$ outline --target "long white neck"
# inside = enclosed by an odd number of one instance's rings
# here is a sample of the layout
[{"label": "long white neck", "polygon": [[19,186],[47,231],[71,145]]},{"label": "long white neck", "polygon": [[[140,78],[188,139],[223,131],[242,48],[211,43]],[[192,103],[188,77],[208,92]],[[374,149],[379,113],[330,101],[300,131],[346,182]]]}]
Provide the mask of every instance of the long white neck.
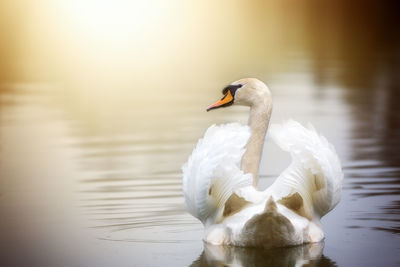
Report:
[{"label": "long white neck", "polygon": [[250,114],[248,124],[251,129],[251,135],[247,145],[246,150],[241,162],[241,167],[244,173],[251,173],[253,176],[253,185],[256,189],[258,186],[258,175],[260,162],[262,154],[265,137],[269,123],[270,118],[272,110],[272,104],[270,99],[265,99],[253,104],[250,108]]}]

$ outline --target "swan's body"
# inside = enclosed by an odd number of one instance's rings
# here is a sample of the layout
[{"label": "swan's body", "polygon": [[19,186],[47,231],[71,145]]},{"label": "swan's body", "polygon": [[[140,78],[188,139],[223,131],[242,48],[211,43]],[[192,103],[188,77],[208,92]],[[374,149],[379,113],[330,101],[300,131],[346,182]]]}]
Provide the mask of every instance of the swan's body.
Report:
[{"label": "swan's body", "polygon": [[343,176],[339,160],[333,147],[311,127],[305,128],[295,121],[289,121],[281,125],[272,125],[270,131],[271,138],[283,149],[292,155],[292,163],[266,191],[257,191],[259,165],[264,141],[268,126],[272,108],[272,100],[268,88],[261,82],[255,79],[242,79],[227,87],[224,91],[225,96],[209,109],[236,103],[250,106],[249,126],[234,123],[218,126],[213,125],[206,132],[204,138],[200,139],[190,158],[183,168],[183,189],[186,205],[190,213],[201,221],[205,227],[204,241],[216,245],[255,246],[260,247],[275,247],[322,241],[324,237],[320,221],[321,217],[334,208],[340,199],[341,184]]}]

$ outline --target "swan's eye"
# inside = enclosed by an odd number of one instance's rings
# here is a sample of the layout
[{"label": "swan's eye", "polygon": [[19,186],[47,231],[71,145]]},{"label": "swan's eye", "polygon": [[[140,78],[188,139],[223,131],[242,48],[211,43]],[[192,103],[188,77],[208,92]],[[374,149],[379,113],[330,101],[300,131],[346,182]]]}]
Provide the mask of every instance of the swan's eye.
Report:
[{"label": "swan's eye", "polygon": [[230,91],[232,96],[234,97],[236,91],[244,85],[241,84],[237,84],[239,85],[229,85],[225,87],[222,91],[223,95],[227,95],[226,94],[228,90]]}]

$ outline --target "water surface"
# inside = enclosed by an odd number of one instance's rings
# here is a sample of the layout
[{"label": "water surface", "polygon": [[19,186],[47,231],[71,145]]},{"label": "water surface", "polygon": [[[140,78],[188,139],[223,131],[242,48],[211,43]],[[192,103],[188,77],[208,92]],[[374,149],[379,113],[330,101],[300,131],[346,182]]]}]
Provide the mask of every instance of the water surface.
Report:
[{"label": "water surface", "polygon": [[[235,21],[233,29],[215,9],[227,8],[209,3],[195,7],[189,5],[181,7],[190,13],[179,13],[171,7],[165,16],[156,16],[172,35],[170,39],[152,23],[144,30],[141,24],[128,33],[124,31],[94,31],[98,18],[105,14],[100,4],[92,13],[74,13],[77,17],[53,15],[58,12],[75,10],[75,6],[45,5],[45,0],[27,16],[38,24],[16,24],[25,35],[9,39],[15,45],[25,40],[26,47],[22,54],[6,45],[2,51],[11,51],[0,66],[10,72],[2,72],[0,82],[0,262],[5,266],[212,266],[218,265],[261,266],[393,266],[400,264],[400,108],[400,52],[388,11],[381,8],[377,14],[373,5],[353,21],[352,6],[324,7],[308,0],[309,8],[259,4],[247,9],[240,5],[230,7],[229,17],[241,14],[247,19],[258,12],[270,15],[258,20]],[[181,168],[197,141],[211,124],[235,121],[246,123],[248,110],[242,106],[206,112],[205,108],[220,97],[220,91],[226,84],[245,76],[254,76],[266,82],[273,93],[274,104],[272,124],[291,118],[306,123],[311,122],[335,147],[342,162],[345,176],[341,203],[322,220],[326,236],[324,243],[270,250],[213,247],[202,243],[202,225],[185,211],[181,187]],[[267,138],[260,170],[260,187],[265,189],[290,162],[290,158]],[[80,15],[94,23],[79,28],[69,20],[76,19],[82,23]],[[133,41],[124,35],[143,35],[140,42]],[[167,19],[173,13],[188,24]],[[130,21],[128,14],[123,13],[122,22]],[[206,14],[210,20],[203,24],[199,23]],[[27,12],[10,4],[14,11]],[[163,43],[153,41],[162,37]],[[110,19],[120,22],[117,16]]]}]

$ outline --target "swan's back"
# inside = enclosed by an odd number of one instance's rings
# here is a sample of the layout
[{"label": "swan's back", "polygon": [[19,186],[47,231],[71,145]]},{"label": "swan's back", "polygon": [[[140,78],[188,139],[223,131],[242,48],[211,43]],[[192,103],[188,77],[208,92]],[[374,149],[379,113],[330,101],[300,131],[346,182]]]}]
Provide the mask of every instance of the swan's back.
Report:
[{"label": "swan's back", "polygon": [[206,222],[207,218],[214,216],[216,212],[222,210],[225,203],[235,189],[253,184],[251,174],[244,175],[240,168],[240,163],[250,136],[250,130],[248,126],[237,123],[231,123],[218,126],[214,125],[208,128],[203,138],[199,140],[196,146],[188,160],[183,167],[183,191],[187,208],[190,213],[204,223]]},{"label": "swan's back", "polygon": [[292,163],[276,180],[269,188],[262,192],[252,187],[252,175],[243,173],[240,167],[242,158],[250,136],[250,128],[239,124],[230,124],[218,126],[213,125],[207,131],[203,139],[200,139],[190,158],[183,168],[183,189],[186,205],[190,213],[205,224],[205,241],[214,244],[272,247],[294,245],[309,242],[320,242],[324,236],[319,219],[336,206],[340,199],[340,194],[343,175],[339,159],[332,145],[311,127],[306,128],[294,120],[278,125],[271,125],[270,133],[275,142],[285,151],[289,152],[292,157]]}]

